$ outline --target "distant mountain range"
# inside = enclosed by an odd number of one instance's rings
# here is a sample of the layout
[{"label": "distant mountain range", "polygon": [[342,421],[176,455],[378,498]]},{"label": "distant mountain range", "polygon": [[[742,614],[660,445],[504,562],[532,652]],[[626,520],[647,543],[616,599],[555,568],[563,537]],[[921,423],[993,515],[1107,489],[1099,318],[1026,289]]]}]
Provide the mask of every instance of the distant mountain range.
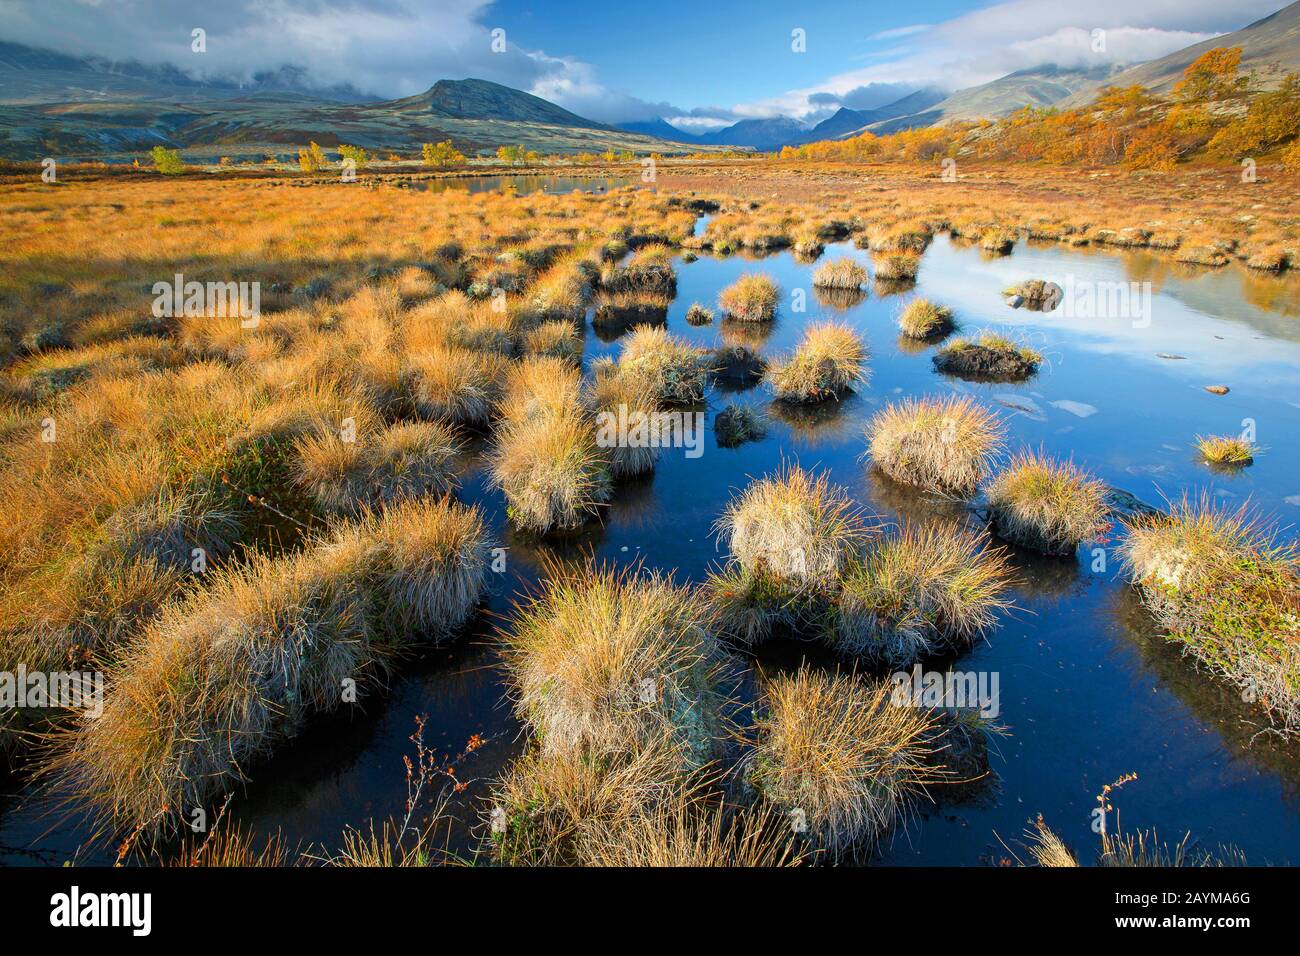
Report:
[{"label": "distant mountain range", "polygon": [[[1109,78],[1109,82],[1118,86],[1140,85],[1159,92],[1168,92],[1182,78],[1185,68],[1210,49],[1218,47],[1242,47],[1240,69],[1255,72],[1254,88],[1265,89],[1277,86],[1286,72],[1300,72],[1300,2],[1296,2],[1240,30],[1190,46],[1161,58],[1130,68]],[[1087,103],[1087,97],[1080,92],[1060,102],[1061,107],[1076,107]]]},{"label": "distant mountain range", "polygon": [[1086,70],[1061,68],[1050,64],[1028,70],[1018,71],[985,84],[958,91],[916,111],[874,122],[850,135],[867,131],[881,135],[908,129],[963,120],[994,119],[1009,115],[1026,106],[1044,107],[1058,104],[1076,93],[1087,100],[1122,67],[1100,67]]},{"label": "distant mountain range", "polygon": [[882,134],[960,120],[997,119],[1026,106],[1085,106],[1103,84],[1138,84],[1167,93],[1189,63],[1214,46],[1241,46],[1243,68],[1255,71],[1256,87],[1274,86],[1286,71],[1300,70],[1300,1],[1240,30],[1127,69],[1117,66],[1083,70],[1044,65],[955,92],[925,87],[871,111],[842,107],[814,125],[788,117],[746,119],[703,135],[685,132],[663,118],[615,126],[590,120],[536,96],[482,79],[440,80],[418,95],[383,102],[344,85],[321,89],[310,84],[308,72],[293,66],[255,75],[251,80],[195,79],[174,68],[70,56],[0,41],[0,157],[21,158],[137,155],[155,145],[184,149],[191,158],[291,152],[313,140],[328,148],[345,142],[379,152],[416,150],[421,143],[450,139],[466,154],[489,153],[501,145],[518,144],[543,153],[603,152],[610,149],[667,154],[734,149],[777,150],[785,146],[873,133]]},{"label": "distant mountain range", "polygon": [[424,93],[391,101],[369,100],[349,88],[311,89],[301,71],[287,69],[256,77],[254,82],[197,81],[171,68],[112,63],[96,58],[76,58],[6,43],[0,45],[0,155],[17,159],[90,156],[132,156],[158,145],[182,149],[194,160],[222,155],[290,154],[313,140],[328,148],[345,142],[379,152],[417,150],[422,143],[451,139],[465,154],[490,152],[502,145],[519,144],[542,153],[604,152],[608,150],[670,153],[710,147],[677,145],[581,117],[532,94],[480,79],[440,80]]},{"label": "distant mountain range", "polygon": [[693,134],[682,131],[661,117],[657,117],[653,120],[619,124],[620,129],[659,137],[668,140],[702,146],[722,146],[734,148],[745,148],[767,151],[776,150],[807,132],[809,128],[807,124],[795,119],[785,117],[746,119],[706,134]]}]

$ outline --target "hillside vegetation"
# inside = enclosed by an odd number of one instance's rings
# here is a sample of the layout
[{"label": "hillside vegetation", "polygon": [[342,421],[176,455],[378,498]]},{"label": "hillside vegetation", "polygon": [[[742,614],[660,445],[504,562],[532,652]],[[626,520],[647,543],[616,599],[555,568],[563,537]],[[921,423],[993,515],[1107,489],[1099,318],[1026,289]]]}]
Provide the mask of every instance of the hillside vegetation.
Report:
[{"label": "hillside vegetation", "polygon": [[879,136],[868,133],[846,140],[820,142],[781,150],[780,158],[801,161],[883,162],[966,158],[1008,161],[1038,161],[1066,165],[1116,165],[1134,169],[1168,170],[1185,161],[1200,158],[1239,161],[1277,156],[1289,169],[1300,171],[1300,76],[1288,73],[1274,90],[1258,91],[1252,74],[1240,71],[1241,48],[1215,47],[1186,67],[1182,79],[1166,96],[1137,85],[1104,87],[1089,106],[1073,109],[1027,107],[999,121],[961,122]]}]

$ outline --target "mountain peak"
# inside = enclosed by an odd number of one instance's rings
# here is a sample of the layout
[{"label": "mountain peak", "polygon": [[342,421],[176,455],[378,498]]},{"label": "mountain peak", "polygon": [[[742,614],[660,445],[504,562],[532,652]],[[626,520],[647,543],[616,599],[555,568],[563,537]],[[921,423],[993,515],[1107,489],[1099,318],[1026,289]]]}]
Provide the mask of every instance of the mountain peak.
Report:
[{"label": "mountain peak", "polygon": [[460,80],[441,79],[423,93],[394,101],[391,105],[399,109],[425,111],[447,118],[541,123],[562,126],[610,130],[608,125],[586,119],[536,96],[490,81],[478,78],[467,78]]}]

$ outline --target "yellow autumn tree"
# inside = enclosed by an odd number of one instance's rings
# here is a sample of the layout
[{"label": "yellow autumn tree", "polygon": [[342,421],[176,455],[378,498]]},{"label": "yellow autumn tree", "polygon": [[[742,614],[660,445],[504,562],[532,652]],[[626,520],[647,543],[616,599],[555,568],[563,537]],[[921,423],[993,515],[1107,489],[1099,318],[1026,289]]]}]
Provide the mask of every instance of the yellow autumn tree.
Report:
[{"label": "yellow autumn tree", "polygon": [[1242,47],[1216,47],[1203,54],[1184,70],[1184,78],[1174,88],[1175,95],[1192,102],[1220,100],[1246,87],[1247,77],[1238,75],[1242,51]]}]

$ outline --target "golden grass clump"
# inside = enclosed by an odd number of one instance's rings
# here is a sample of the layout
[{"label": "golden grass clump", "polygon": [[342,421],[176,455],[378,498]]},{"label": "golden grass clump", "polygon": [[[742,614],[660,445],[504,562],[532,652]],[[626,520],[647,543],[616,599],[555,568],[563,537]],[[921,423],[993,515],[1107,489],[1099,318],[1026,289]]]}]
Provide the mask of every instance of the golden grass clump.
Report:
[{"label": "golden grass clump", "polygon": [[719,297],[719,306],[729,319],[744,322],[766,322],[774,319],[780,290],[772,278],[764,274],[745,273],[734,283],[723,290]]},{"label": "golden grass clump", "polygon": [[946,651],[964,649],[994,628],[999,612],[1011,606],[1006,594],[1012,576],[1004,551],[987,549],[984,536],[945,525],[904,526],[898,533],[874,541],[862,557],[845,571],[829,617],[826,638],[838,651],[892,667],[907,666],[922,658]]},{"label": "golden grass clump", "polygon": [[613,832],[635,825],[642,815],[661,805],[673,805],[675,797],[698,786],[697,775],[684,772],[680,751],[667,736],[640,746],[630,746],[606,753],[582,748],[571,751],[547,751],[534,745],[510,765],[492,790],[491,849],[494,860],[512,866],[584,865]]},{"label": "golden grass clump", "polygon": [[580,375],[570,363],[552,357],[524,359],[511,369],[506,393],[501,405],[502,420],[489,458],[490,482],[506,494],[508,517],[518,528],[538,533],[575,529],[594,516],[612,497],[610,454],[599,445],[587,397],[583,394]]},{"label": "golden grass clump", "polygon": [[506,494],[508,518],[519,528],[538,533],[575,529],[596,515],[612,496],[610,455],[597,444],[593,423],[584,412],[555,412],[502,424],[490,456],[491,482]]},{"label": "golden grass clump", "polygon": [[992,525],[1000,538],[1049,555],[1072,556],[1080,543],[1098,541],[1110,528],[1106,485],[1069,462],[1057,462],[1040,453],[1020,453],[996,475],[986,492]]},{"label": "golden grass clump", "polygon": [[661,243],[652,243],[641,247],[633,254],[626,266],[607,264],[601,272],[601,287],[611,292],[647,292],[670,293],[676,288],[676,274],[672,264],[673,252],[670,247]]},{"label": "golden grass clump", "polygon": [[867,847],[888,832],[905,813],[908,800],[920,791],[933,772],[927,769],[934,719],[915,707],[893,705],[890,682],[869,684],[852,675],[832,675],[804,667],[795,674],[778,676],[764,685],[757,725],[757,739],[746,777],[762,799],[784,812],[794,829],[803,831],[810,843],[837,859]]},{"label": "golden grass clump", "polygon": [[815,477],[797,465],[784,465],[776,474],[751,483],[739,496],[732,498],[717,524],[720,535],[739,564],[748,571],[765,571],[784,581],[813,586],[829,586],[872,533],[843,488],[831,484],[826,474]]},{"label": "golden grass clump", "polygon": [[868,449],[866,457],[892,479],[942,494],[963,497],[973,495],[987,473],[993,456],[1002,447],[1004,430],[998,417],[967,396],[952,396],[938,399],[906,399],[900,403],[892,403],[873,417],[867,425]]},{"label": "golden grass clump", "polygon": [[571,320],[551,320],[540,324],[525,333],[523,339],[523,347],[526,354],[556,357],[569,361],[576,362],[581,358],[583,348],[582,337]]},{"label": "golden grass clump", "polygon": [[876,279],[889,281],[902,282],[914,280],[918,274],[922,256],[913,252],[892,252],[877,257],[874,261]]},{"label": "golden grass clump", "polygon": [[981,249],[987,252],[997,254],[1008,254],[1014,246],[1017,235],[1009,229],[995,228],[983,233],[978,241]]},{"label": "golden grass clump", "polygon": [[1194,501],[1185,498],[1172,506],[1168,514],[1140,515],[1125,521],[1127,536],[1120,548],[1131,576],[1161,630],[1214,675],[1240,688],[1246,701],[1259,704],[1284,734],[1300,733],[1300,557],[1294,543],[1280,544],[1244,506],[1236,511],[1219,508],[1207,498]]},{"label": "golden grass clump", "polygon": [[808,325],[793,355],[783,362],[775,363],[767,371],[767,381],[777,400],[801,403],[813,403],[839,397],[859,383],[865,383],[868,377],[867,361],[869,352],[861,337],[849,326],[831,321]]},{"label": "golden grass clump", "polygon": [[668,742],[688,765],[701,767],[713,757],[724,728],[723,703],[716,686],[721,659],[718,646],[708,627],[707,612],[689,589],[675,585],[671,578],[637,568],[621,569],[587,566],[573,569],[551,565],[538,593],[518,610],[510,631],[503,634],[505,656],[517,712],[534,729],[543,755],[588,750],[598,754],[649,748]]},{"label": "golden grass clump", "polygon": [[1207,463],[1228,468],[1241,468],[1253,463],[1255,455],[1259,453],[1259,448],[1241,436],[1197,436],[1196,445],[1198,452]]},{"label": "golden grass clump", "polygon": [[924,298],[917,298],[908,303],[901,314],[898,321],[902,334],[908,338],[920,341],[929,340],[942,336],[953,330],[954,326],[952,310]]},{"label": "golden grass clump", "polygon": [[1080,866],[1077,859],[1058,835],[1047,826],[1040,815],[1035,821],[1033,829],[1026,831],[1027,842],[1025,846],[1034,864],[1040,867],[1061,868],[1071,868]]},{"label": "golden grass clump", "polygon": [[703,399],[708,383],[710,369],[709,352],[700,349],[656,326],[643,325],[635,328],[624,340],[619,360],[620,371],[626,375],[644,378],[651,383],[659,400],[667,404],[695,404]]},{"label": "golden grass clump", "polygon": [[916,221],[905,221],[873,226],[856,242],[860,247],[864,246],[875,252],[906,252],[921,253],[927,248],[932,238],[932,231],[927,223]]},{"label": "golden grass clump", "polygon": [[613,823],[602,820],[588,830],[583,864],[597,867],[742,868],[767,868],[797,866],[802,862],[788,821],[769,805],[750,809],[731,808],[708,796],[677,791],[670,800],[658,802],[639,813]]},{"label": "golden grass clump", "polygon": [[393,653],[421,638],[438,640],[457,631],[470,616],[487,583],[487,537],[479,512],[445,501],[401,504],[378,517],[346,525],[302,551],[280,559],[257,554],[248,563],[221,569],[209,586],[164,609],[111,672],[102,717],[81,724],[54,765],[73,793],[99,813],[106,823],[155,832],[170,831],[197,806],[243,779],[246,768],[298,732],[310,717],[353,702],[380,677]]},{"label": "golden grass clump", "polygon": [[859,290],[869,279],[868,271],[851,258],[842,256],[842,258],[824,263],[815,270],[812,280],[814,287],[836,289]]},{"label": "golden grass clump", "polygon": [[507,360],[495,354],[474,352],[459,348],[437,347],[407,356],[404,371],[415,410],[424,417],[456,426],[484,428],[490,424],[494,408],[501,395]]},{"label": "golden grass clump", "polygon": [[343,435],[334,431],[303,437],[295,445],[295,479],[324,513],[354,516],[372,508],[382,508],[404,500],[445,494],[457,485],[453,462],[461,446],[451,428],[440,423],[414,422],[390,425],[373,436]]},{"label": "golden grass clump", "polygon": [[709,608],[713,630],[721,637],[744,646],[753,646],[770,638],[778,628],[791,629],[810,616],[811,595],[799,586],[783,580],[763,569],[749,571],[733,560],[720,569],[709,574],[701,588],[701,596]]},{"label": "golden grass clump", "polygon": [[701,303],[695,301],[688,309],[685,315],[687,323],[693,326],[701,326],[711,324],[714,318],[714,312]]},{"label": "golden grass clump", "polygon": [[[596,411],[596,429],[597,443],[608,456],[611,474],[616,478],[645,474],[653,470],[660,451],[660,430],[658,413],[661,409],[656,383],[647,376],[625,373],[616,362],[607,357],[592,363],[591,401]],[[627,433],[619,432],[620,422],[628,427]],[[638,440],[630,440],[634,434]]]}]

